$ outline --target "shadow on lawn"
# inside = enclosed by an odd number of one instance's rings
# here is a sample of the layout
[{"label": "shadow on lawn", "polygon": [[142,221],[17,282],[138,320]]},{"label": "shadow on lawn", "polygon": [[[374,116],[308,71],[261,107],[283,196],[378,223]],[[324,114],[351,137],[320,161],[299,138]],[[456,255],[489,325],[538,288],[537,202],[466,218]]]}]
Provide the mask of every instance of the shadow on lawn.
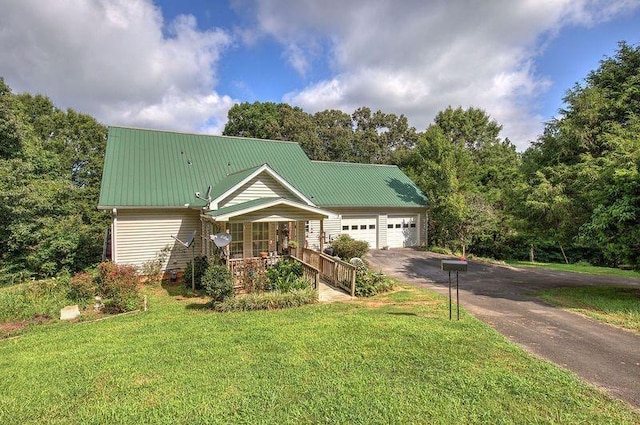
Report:
[{"label": "shadow on lawn", "polygon": [[211,310],[209,303],[210,302],[205,302],[207,303],[191,303],[186,305],[185,308],[188,310],[194,310],[198,311]]},{"label": "shadow on lawn", "polygon": [[417,317],[418,316],[416,313],[408,312],[388,312],[387,314],[391,315],[402,316],[413,316]]},{"label": "shadow on lawn", "polygon": [[194,292],[190,289],[186,288],[183,284],[175,282],[176,283],[165,280],[163,280],[161,284],[162,289],[166,291],[169,296],[174,297],[194,298],[198,298],[203,295],[198,291]]}]

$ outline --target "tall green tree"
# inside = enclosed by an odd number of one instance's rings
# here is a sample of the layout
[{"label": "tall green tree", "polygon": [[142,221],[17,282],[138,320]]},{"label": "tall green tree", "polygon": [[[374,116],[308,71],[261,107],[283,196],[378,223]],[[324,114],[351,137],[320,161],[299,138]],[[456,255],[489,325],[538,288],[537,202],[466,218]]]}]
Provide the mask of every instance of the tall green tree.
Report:
[{"label": "tall green tree", "polygon": [[106,128],[90,117],[71,110],[65,112],[55,107],[47,97],[26,94],[14,95],[2,81],[0,87],[0,151],[4,152],[0,160],[1,231],[0,236],[0,274],[5,279],[14,275],[51,276],[63,270],[76,271],[96,263],[100,258],[104,231],[109,217],[96,209],[106,140]]},{"label": "tall green tree", "polygon": [[416,146],[400,164],[427,195],[430,203],[430,238],[432,244],[449,247],[466,253],[467,249],[477,254],[492,256],[501,256],[514,229],[514,221],[507,209],[511,189],[520,179],[519,169],[520,157],[512,143],[507,139],[501,140],[498,135],[502,127],[481,109],[475,108],[462,109],[449,107],[436,115],[434,121],[420,137]]},{"label": "tall green tree", "polygon": [[640,46],[633,47],[621,42],[616,54],[603,60],[597,69],[588,74],[583,85],[576,84],[565,96],[566,107],[560,111],[560,117],[547,125],[544,133],[524,155],[523,172],[534,190],[542,182],[552,188],[561,202],[553,228],[541,222],[537,229],[540,234],[554,234],[556,238],[567,241],[589,253],[589,259],[610,264],[629,263],[639,266],[640,248],[636,238],[639,234],[640,208],[638,171],[640,164]]}]

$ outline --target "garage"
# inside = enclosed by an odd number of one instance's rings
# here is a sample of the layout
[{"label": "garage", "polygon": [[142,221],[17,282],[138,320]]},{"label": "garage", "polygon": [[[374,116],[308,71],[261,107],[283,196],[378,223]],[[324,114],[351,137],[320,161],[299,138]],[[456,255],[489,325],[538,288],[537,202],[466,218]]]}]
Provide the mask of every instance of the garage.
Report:
[{"label": "garage", "polygon": [[387,243],[390,248],[409,247],[419,245],[418,232],[418,223],[417,216],[389,216],[387,220]]},{"label": "garage", "polygon": [[368,242],[370,249],[377,249],[377,217],[348,217],[342,219],[341,226],[341,233],[350,235],[354,239]]}]

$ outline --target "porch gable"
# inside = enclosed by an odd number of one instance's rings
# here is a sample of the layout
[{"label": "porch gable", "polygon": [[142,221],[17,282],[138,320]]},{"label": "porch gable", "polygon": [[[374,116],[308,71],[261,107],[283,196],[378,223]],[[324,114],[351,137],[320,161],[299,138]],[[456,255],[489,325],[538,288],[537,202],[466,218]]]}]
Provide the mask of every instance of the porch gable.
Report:
[{"label": "porch gable", "polygon": [[298,190],[289,182],[275,171],[267,164],[263,165],[231,174],[218,185],[214,190],[213,198],[211,202],[210,209],[215,210],[248,202],[259,199],[270,198],[278,198],[287,199],[308,205],[315,206],[313,202]]}]

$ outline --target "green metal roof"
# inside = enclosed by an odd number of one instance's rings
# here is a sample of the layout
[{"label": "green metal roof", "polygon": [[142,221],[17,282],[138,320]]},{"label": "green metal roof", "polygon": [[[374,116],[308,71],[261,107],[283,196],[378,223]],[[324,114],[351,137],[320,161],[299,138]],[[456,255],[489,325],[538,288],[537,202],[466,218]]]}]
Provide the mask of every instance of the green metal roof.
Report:
[{"label": "green metal roof", "polygon": [[310,172],[319,178],[307,181],[305,187],[313,196],[312,201],[326,207],[347,207],[351,206],[374,207],[380,206],[391,207],[419,207],[427,205],[427,199],[417,187],[397,166],[386,165],[312,161]]},{"label": "green metal roof", "polygon": [[241,182],[259,169],[261,165],[259,165],[245,170],[239,171],[235,173],[229,175],[217,184],[215,186],[212,190],[212,194],[211,195],[212,199],[215,199],[223,194]]},{"label": "green metal roof", "polygon": [[110,127],[106,151],[99,204],[101,208],[120,207],[202,207],[205,203],[195,197],[194,192],[206,193],[208,185],[212,186],[212,198],[223,193],[241,181],[265,163],[294,187],[318,206],[371,207],[426,207],[426,199],[406,175],[395,166],[321,162],[311,161],[297,143],[235,137],[203,135],[118,127]]}]

